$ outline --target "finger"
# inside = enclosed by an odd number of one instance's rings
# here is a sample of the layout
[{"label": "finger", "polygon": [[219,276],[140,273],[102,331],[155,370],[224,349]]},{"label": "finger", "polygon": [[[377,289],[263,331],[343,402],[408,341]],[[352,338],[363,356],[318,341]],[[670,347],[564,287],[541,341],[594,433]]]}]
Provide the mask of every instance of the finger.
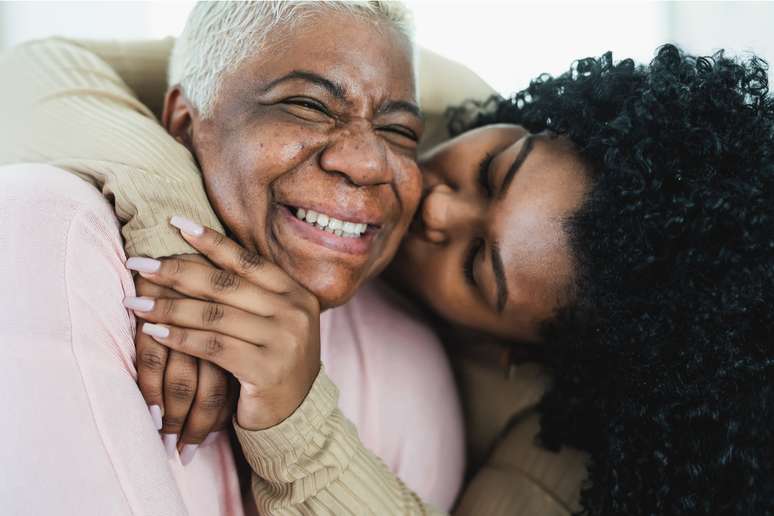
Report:
[{"label": "finger", "polygon": [[164,411],[163,383],[168,354],[168,349],[141,331],[143,321],[139,320],[135,340],[138,386],[149,408],[157,430],[161,430]]},{"label": "finger", "polygon": [[142,332],[148,334],[158,342],[176,351],[212,362],[228,371],[241,381],[246,381],[258,385],[263,385],[268,378],[262,378],[265,346],[261,345],[254,345],[229,336],[202,330],[198,330],[167,325],[145,323],[142,328]]},{"label": "finger", "polygon": [[171,224],[181,230],[182,236],[194,247],[214,263],[224,269],[229,270],[268,290],[277,293],[286,293],[297,286],[296,282],[280,268],[257,253],[245,249],[231,239],[218,232],[200,225],[182,217],[176,216],[169,220]]},{"label": "finger", "polygon": [[[269,291],[229,271],[202,264],[173,258],[154,261],[155,272],[140,271],[143,275],[158,285],[168,287],[188,297],[213,301],[239,308],[247,312],[266,317],[272,316],[288,303],[283,296]],[[142,267],[150,270],[148,259],[142,262],[133,262],[131,258],[127,267]]]},{"label": "finger", "polygon": [[226,405],[228,384],[225,371],[217,366],[207,361],[199,360],[198,367],[198,381],[196,394],[181,434],[179,446],[182,465],[187,465],[193,458],[199,446],[214,428],[219,419],[221,410]]},{"label": "finger", "polygon": [[165,446],[169,455],[174,455],[179,435],[184,425],[196,392],[198,379],[198,367],[197,360],[188,354],[170,351],[168,356],[163,388],[165,404],[165,411],[162,432]]},{"label": "finger", "polygon": [[168,298],[154,299],[145,297],[141,298],[127,298],[126,303],[133,305],[144,303],[145,310],[135,310],[135,316],[154,323],[163,323],[181,327],[213,331],[252,343],[257,344],[262,343],[256,339],[268,332],[274,331],[275,322],[271,319],[252,314],[240,309],[218,303],[185,298],[172,299]]},{"label": "finger", "polygon": [[135,288],[137,296],[143,296],[155,298],[162,297],[169,297],[173,298],[178,297],[184,297],[183,295],[171,288],[159,285],[139,275],[135,282]]},{"label": "finger", "polygon": [[226,402],[219,415],[214,427],[213,431],[220,431],[231,427],[231,423],[232,417],[235,412],[238,399],[238,393],[240,389],[239,383],[233,375],[227,372],[226,371],[228,384],[227,391],[227,397]]}]

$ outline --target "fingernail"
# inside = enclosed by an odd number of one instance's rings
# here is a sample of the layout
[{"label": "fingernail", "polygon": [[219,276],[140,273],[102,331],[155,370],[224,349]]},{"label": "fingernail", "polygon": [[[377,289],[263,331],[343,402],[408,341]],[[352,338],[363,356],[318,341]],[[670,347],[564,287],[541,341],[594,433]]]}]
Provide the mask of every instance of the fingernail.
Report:
[{"label": "fingernail", "polygon": [[185,444],[182,448],[180,453],[180,457],[181,463],[185,466],[189,464],[193,459],[196,452],[199,446],[200,445],[194,444]]},{"label": "fingernail", "polygon": [[160,261],[154,259],[143,257],[132,257],[127,260],[126,265],[127,269],[138,271],[138,272],[153,273],[158,271],[161,265]]},{"label": "fingernail", "polygon": [[149,323],[144,323],[142,328],[142,332],[153,337],[161,338],[165,338],[169,336],[169,329],[165,326],[157,324]]},{"label": "fingernail", "polygon": [[178,434],[162,434],[162,440],[169,459],[173,459],[177,453],[177,449],[176,447],[178,438]]},{"label": "fingernail", "polygon": [[191,220],[181,216],[175,216],[171,217],[170,224],[178,228],[184,233],[194,236],[200,236],[203,234],[204,230],[203,226]]},{"label": "fingernail", "polygon": [[152,298],[146,297],[139,297],[127,296],[123,301],[124,306],[130,309],[139,311],[146,312],[153,310],[156,301]]},{"label": "fingernail", "polygon": [[161,407],[158,405],[150,405],[149,410],[156,430],[161,430],[162,426],[163,426],[162,422]]},{"label": "fingernail", "polygon": [[205,439],[201,444],[202,447],[209,446],[215,443],[218,438],[222,432],[218,431],[219,432],[211,432]]}]

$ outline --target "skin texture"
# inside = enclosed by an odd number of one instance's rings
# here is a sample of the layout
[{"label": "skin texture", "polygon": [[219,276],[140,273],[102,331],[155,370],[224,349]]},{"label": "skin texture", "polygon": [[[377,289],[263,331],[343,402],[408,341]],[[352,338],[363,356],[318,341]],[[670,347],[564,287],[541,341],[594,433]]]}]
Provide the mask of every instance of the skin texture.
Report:
[{"label": "skin texture", "polygon": [[[389,272],[395,283],[423,301],[447,321],[518,341],[536,341],[540,324],[551,317],[566,300],[574,268],[564,221],[580,208],[590,188],[585,167],[569,143],[548,133],[532,135],[519,126],[505,124],[488,126],[465,133],[434,149],[420,159],[425,183],[425,196],[414,224]],[[495,244],[499,247],[507,293],[502,311],[498,311],[498,289],[493,266],[492,249]],[[503,194],[504,179],[525,144],[532,147]],[[489,189],[479,181],[480,164],[488,154],[494,157],[488,167]],[[464,273],[466,261],[471,265],[472,283]]]},{"label": "skin texture", "polygon": [[[344,14],[327,14],[323,24],[314,18],[295,28],[291,38],[279,30],[267,42],[269,48],[248,59],[223,80],[210,118],[202,120],[177,88],[168,93],[163,121],[169,132],[189,146],[199,162],[210,202],[230,233],[241,245],[270,259],[317,296],[323,309],[346,302],[364,281],[380,272],[392,258],[417,206],[421,191],[421,178],[416,162],[416,143],[423,130],[421,118],[402,106],[416,106],[410,43],[393,29]],[[344,252],[304,237],[287,208],[313,209],[348,221],[372,223],[369,247],[363,252]],[[313,73],[338,86],[338,95],[313,80],[297,78],[270,85],[279,79],[298,71]],[[271,51],[281,43],[281,51]]]}]

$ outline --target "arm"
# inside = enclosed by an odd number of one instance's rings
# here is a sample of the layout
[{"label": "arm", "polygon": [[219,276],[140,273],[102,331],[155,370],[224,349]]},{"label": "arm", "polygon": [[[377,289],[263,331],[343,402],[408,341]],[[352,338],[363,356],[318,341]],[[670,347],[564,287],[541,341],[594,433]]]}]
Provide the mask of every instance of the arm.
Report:
[{"label": "arm", "polygon": [[195,252],[167,223],[172,214],[181,213],[218,229],[222,228],[208,202],[199,171],[191,154],[166,133],[146,106],[140,102],[113,69],[93,53],[65,40],[49,39],[24,44],[3,54],[0,63],[4,78],[0,102],[0,164],[18,162],[43,162],[68,170],[93,184],[114,202],[116,213],[121,223],[127,254],[158,256]]},{"label": "arm", "polygon": [[325,373],[321,370],[306,399],[290,417],[278,425],[265,430],[249,431],[241,428],[235,420],[234,425],[245,456],[254,472],[252,483],[252,492],[260,513],[278,515],[308,512],[320,514],[353,515],[373,514],[408,515],[443,514],[427,505],[385,466],[383,462],[363,446],[352,423],[343,416],[338,407],[338,390]]},{"label": "arm", "polygon": [[[254,470],[253,491],[258,506],[264,514],[408,514],[428,514],[434,512],[408,489],[372,454],[363,448],[352,425],[338,411],[338,391],[320,369],[319,304],[315,297],[275,265],[244,249],[231,239],[191,221],[172,219],[182,231],[182,236],[212,262],[210,266],[173,258],[160,260],[134,259],[126,265],[157,285],[171,287],[185,295],[196,295],[200,298],[183,301],[161,298],[153,299],[148,310],[135,314],[146,321],[141,330],[170,349],[208,360],[229,371],[241,384],[235,419],[242,445]],[[220,278],[219,285],[212,282],[213,277]]]}]

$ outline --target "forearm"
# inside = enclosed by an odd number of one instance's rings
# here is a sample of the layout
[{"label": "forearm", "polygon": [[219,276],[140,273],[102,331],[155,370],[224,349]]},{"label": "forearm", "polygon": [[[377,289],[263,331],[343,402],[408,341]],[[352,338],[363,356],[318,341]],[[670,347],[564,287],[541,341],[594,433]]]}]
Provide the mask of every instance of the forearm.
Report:
[{"label": "forearm", "polygon": [[365,514],[418,515],[442,514],[435,509],[425,504],[395,476],[387,468],[375,455],[363,447],[352,424],[338,410],[338,391],[322,370],[307,398],[294,414],[277,426],[263,431],[248,431],[234,424],[245,455],[253,470],[252,491],[260,514],[284,515],[308,513],[361,516]]},{"label": "forearm", "polygon": [[168,223],[169,216],[180,214],[222,231],[221,226],[208,202],[199,171],[191,154],[166,133],[148,109],[134,95],[112,68],[94,54],[72,43],[57,38],[24,44],[6,53],[0,59],[4,77],[0,99],[0,111],[5,114],[0,120],[0,163],[39,162],[51,164],[69,171],[92,183],[114,202],[116,213],[121,222],[127,254],[161,256],[194,252]]}]

